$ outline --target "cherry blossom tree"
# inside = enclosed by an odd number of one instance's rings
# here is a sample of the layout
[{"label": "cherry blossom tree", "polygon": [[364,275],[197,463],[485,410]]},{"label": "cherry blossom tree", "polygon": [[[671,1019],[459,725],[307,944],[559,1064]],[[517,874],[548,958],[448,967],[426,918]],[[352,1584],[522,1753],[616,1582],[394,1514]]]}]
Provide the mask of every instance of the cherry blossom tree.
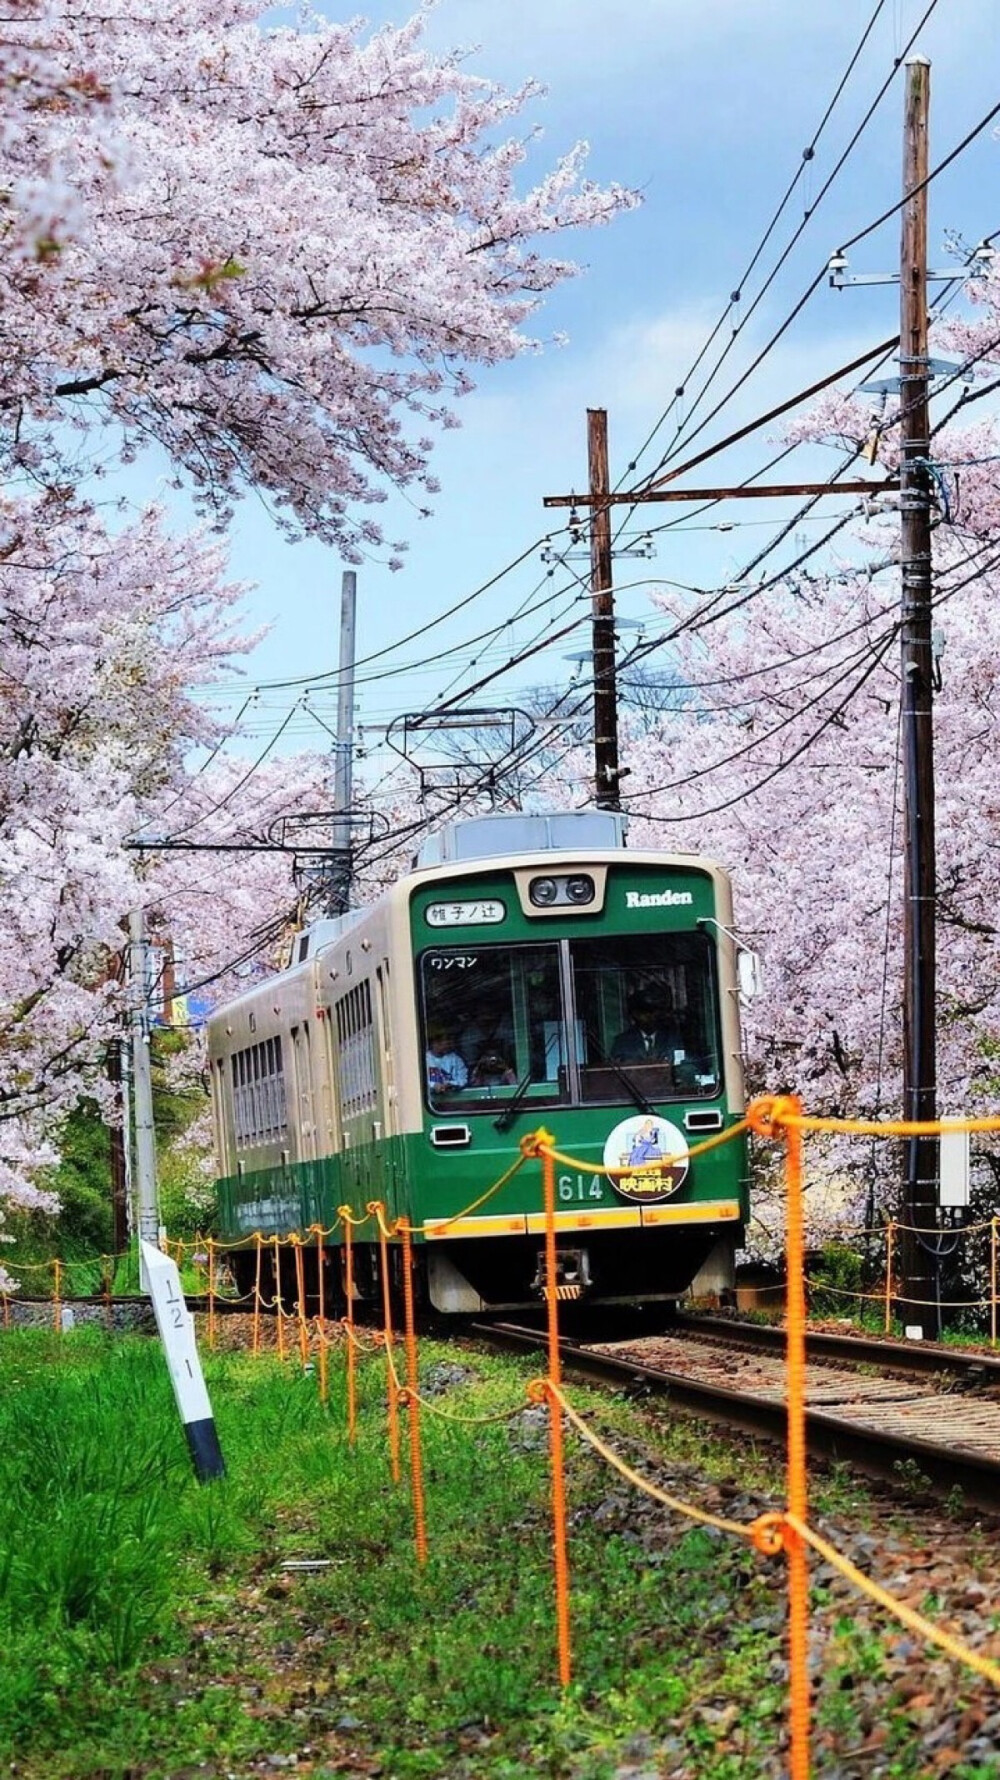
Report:
[{"label": "cherry blossom tree", "polygon": [[135,855],[123,843],[156,825],[245,838],[324,791],[324,762],[275,763],[240,782],[245,766],[219,758],[193,775],[186,764],[194,744],[219,745],[222,731],[190,693],[242,649],[220,548],[205,534],[178,541],[155,513],[107,521],[81,497],[81,476],[157,445],[218,527],[241,492],[255,491],[292,534],[313,533],[350,559],[385,542],[367,509],[399,488],[420,506],[435,488],[427,463],[435,429],[455,424],[453,401],[471,389],[471,371],[535,347],[524,327],[549,289],[577,269],[539,244],[627,209],[632,195],[588,183],[578,147],[532,187],[516,119],[536,88],[510,94],[468,71],[459,55],[434,58],[422,44],[423,17],[375,32],[305,14],[296,27],[270,27],[252,0],[19,0],[0,42],[0,488],[0,891],[5,917],[0,955],[0,1198],[32,1199],[32,1168],[47,1158],[60,1116],[96,1084],[102,1050],[122,1013],[112,969],[126,910],[140,902],[172,933],[193,968],[225,985],[227,960],[263,942],[291,900],[286,864],[259,854],[222,868],[213,856]]},{"label": "cherry blossom tree", "polygon": [[96,514],[66,496],[49,494],[0,506],[0,932],[0,1198],[35,1203],[31,1168],[52,1155],[50,1137],[80,1095],[99,1087],[97,1065],[122,1014],[112,966],[122,942],[121,918],[141,895],[135,860],[123,847],[144,806],[163,786],[184,781],[186,751],[214,734],[214,726],[185,688],[191,680],[210,681],[241,643],[231,612],[242,590],[224,581],[222,547],[205,535],[174,540],[152,509],[113,535]]},{"label": "cherry blossom tree", "polygon": [[454,424],[450,401],[470,389],[469,367],[509,358],[533,344],[522,328],[543,295],[576,268],[564,258],[547,258],[534,243],[559,232],[608,220],[634,200],[618,187],[601,191],[583,177],[584,148],[576,148],[533,188],[519,192],[527,151],[524,139],[502,135],[537,89],[530,82],[513,95],[466,71],[458,54],[435,59],[422,46],[423,17],[373,33],[310,15],[299,27],[265,27],[252,0],[142,0],[68,0],[30,7],[0,69],[15,115],[0,139],[8,164],[0,177],[22,199],[0,243],[0,352],[6,464],[50,478],[66,456],[64,429],[116,423],[128,452],[157,441],[218,510],[246,487],[261,492],[288,524],[334,541],[348,556],[382,541],[378,526],[355,509],[385,498],[387,486],[433,492],[426,464],[434,427]]}]

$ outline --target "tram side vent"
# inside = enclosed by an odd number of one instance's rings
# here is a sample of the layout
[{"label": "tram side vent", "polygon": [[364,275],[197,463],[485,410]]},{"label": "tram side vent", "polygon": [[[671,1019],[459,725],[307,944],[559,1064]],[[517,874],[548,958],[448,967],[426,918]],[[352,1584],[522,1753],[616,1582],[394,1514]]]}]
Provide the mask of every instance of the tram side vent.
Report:
[{"label": "tram side vent", "polygon": [[723,1115],[718,1109],[706,1109],[687,1112],[684,1117],[684,1124],[686,1129],[693,1132],[705,1132],[722,1130],[723,1124]]},{"label": "tram side vent", "polygon": [[464,1147],[469,1145],[471,1141],[471,1130],[465,1123],[456,1125],[439,1125],[432,1127],[430,1134],[430,1143],[436,1147]]}]

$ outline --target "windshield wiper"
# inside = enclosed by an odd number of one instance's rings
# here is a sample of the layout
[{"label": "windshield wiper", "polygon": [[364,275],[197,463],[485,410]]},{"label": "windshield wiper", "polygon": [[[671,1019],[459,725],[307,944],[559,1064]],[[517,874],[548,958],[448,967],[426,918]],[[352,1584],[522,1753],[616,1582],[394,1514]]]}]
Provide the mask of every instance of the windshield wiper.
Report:
[{"label": "windshield wiper", "polygon": [[588,1024],[586,1028],[587,1037],[593,1045],[602,1061],[611,1068],[619,1079],[638,1109],[650,1115],[656,1116],[656,1108],[643,1093],[637,1084],[613,1057],[607,1053]]},{"label": "windshield wiper", "polygon": [[531,1067],[519,1083],[513,1095],[500,1114],[493,1122],[495,1130],[502,1133],[510,1129],[520,1112],[532,1081]]}]

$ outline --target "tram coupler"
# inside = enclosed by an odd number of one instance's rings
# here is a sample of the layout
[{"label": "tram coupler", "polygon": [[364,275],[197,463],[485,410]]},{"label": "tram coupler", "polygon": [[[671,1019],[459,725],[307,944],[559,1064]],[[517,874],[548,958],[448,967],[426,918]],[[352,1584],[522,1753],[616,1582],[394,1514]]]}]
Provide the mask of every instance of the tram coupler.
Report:
[{"label": "tram coupler", "polygon": [[[572,1249],[557,1249],[556,1262],[556,1288],[572,1288],[573,1297],[581,1296],[591,1287],[592,1281],[588,1249],[584,1248]],[[537,1254],[535,1275],[531,1284],[531,1291],[543,1297],[547,1287],[547,1269],[545,1251],[540,1249]]]}]

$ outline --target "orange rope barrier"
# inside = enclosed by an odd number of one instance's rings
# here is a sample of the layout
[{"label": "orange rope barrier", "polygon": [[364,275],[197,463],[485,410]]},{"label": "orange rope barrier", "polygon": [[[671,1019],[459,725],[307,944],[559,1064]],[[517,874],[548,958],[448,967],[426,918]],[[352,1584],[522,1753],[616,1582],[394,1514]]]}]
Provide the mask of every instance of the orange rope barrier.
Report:
[{"label": "orange rope barrier", "polygon": [[258,1230],[255,1234],[256,1248],[253,1300],[252,1352],[255,1357],[259,1356],[260,1348],[262,1298],[261,1291],[263,1244],[261,1233]]},{"label": "orange rope barrier", "polygon": [[861,1592],[867,1595],[911,1630],[984,1677],[995,1687],[1000,1688],[1000,1664],[980,1655],[906,1604],[901,1602],[868,1577],[809,1525],[798,1521],[790,1514],[784,1518],[786,1527],[790,1527],[796,1536],[808,1542],[825,1561],[838,1570]]},{"label": "orange rope barrier", "polygon": [[274,1287],[274,1306],[276,1314],[277,1336],[277,1344],[279,1359],[285,1361],[285,1349],[283,1320],[284,1314],[282,1300],[280,1262],[280,1240],[276,1234],[273,1243]]},{"label": "orange rope barrier", "polygon": [[410,1476],[414,1518],[414,1532],[417,1560],[420,1565],[426,1564],[428,1554],[424,1494],[420,1418],[419,1372],[414,1303],[413,1274],[414,1261],[410,1228],[405,1222],[402,1226],[405,1335],[407,1366],[407,1389],[405,1396],[409,1419],[410,1443]]},{"label": "orange rope barrier", "polygon": [[367,1208],[377,1217],[378,1223],[387,1372],[387,1408],[391,1474],[394,1482],[399,1483],[401,1474],[399,1444],[398,1409],[398,1394],[393,1361],[393,1334],[391,1292],[388,1259],[387,1228],[383,1216],[384,1206],[373,1203]]},{"label": "orange rope barrier", "polygon": [[[807,1518],[807,1461],[805,1424],[806,1324],[807,1320],[804,1263],[803,1151],[801,1130],[783,1120],[786,1150],[787,1288],[788,1511],[801,1525]],[[808,1665],[808,1583],[807,1548],[797,1530],[785,1535],[789,1580],[790,1780],[809,1780],[810,1695]],[[796,1112],[802,1108],[797,1097],[791,1103]]]},{"label": "orange rope barrier", "polygon": [[887,1336],[891,1333],[894,1244],[895,1225],[891,1218],[886,1226],[886,1269],[885,1292],[884,1332]]},{"label": "orange rope barrier", "polygon": [[556,1196],[555,1179],[555,1154],[548,1133],[536,1133],[537,1152],[541,1157],[545,1219],[545,1257],[548,1348],[548,1372],[547,1385],[552,1483],[553,1537],[559,1671],[560,1683],[565,1690],[570,1684],[572,1666],[564,1454],[562,1417],[559,1396],[561,1385],[561,1361],[559,1343],[557,1255],[555,1225]]},{"label": "orange rope barrier", "polygon": [[525,1152],[522,1146],[522,1152],[517,1159],[489,1188],[473,1201],[457,1212],[444,1219],[428,1219],[418,1228],[420,1233],[438,1236],[448,1227],[473,1213],[494,1196],[523,1168],[531,1152]]},{"label": "orange rope barrier", "polygon": [[[672,1167],[730,1143],[747,1132],[750,1127],[748,1118],[744,1118],[729,1128],[690,1147],[684,1154],[659,1158],[653,1163],[646,1163],[633,1167],[612,1167],[575,1157],[554,1147],[548,1142],[544,1147],[549,1150],[554,1161],[565,1167],[604,1176],[613,1180],[624,1179],[637,1175],[646,1175],[655,1171],[667,1172]],[[529,1144],[538,1141],[537,1135],[524,1140]]]},{"label": "orange rope barrier", "polygon": [[347,1207],[340,1207],[340,1214],[343,1219],[344,1239],[344,1280],[346,1300],[346,1323],[348,1339],[347,1354],[347,1415],[349,1444],[353,1444],[356,1438],[356,1361],[354,1327],[354,1287],[353,1264],[352,1222]]},{"label": "orange rope barrier", "polygon": [[294,1249],[297,1300],[296,1307],[298,1322],[300,1360],[304,1370],[309,1359],[309,1336],[306,1313],[304,1266],[304,1259],[301,1241],[296,1235],[290,1238]]},{"label": "orange rope barrier", "polygon": [[216,1318],[215,1301],[216,1283],[215,1250],[213,1238],[209,1238],[207,1243],[208,1263],[208,1344],[210,1349],[214,1350],[216,1343]]},{"label": "orange rope barrier", "polygon": [[[644,1477],[618,1455],[588,1424],[569,1402],[560,1388],[554,1393],[564,1414],[580,1435],[610,1466],[640,1491],[668,1508],[698,1523],[746,1540],[759,1547],[760,1522],[764,1521],[765,1531],[770,1531],[773,1515],[763,1516],[753,1523],[736,1522],[696,1507],[662,1490]],[[529,1396],[537,1396],[539,1384],[543,1393],[550,1388],[545,1379],[529,1384]]]},{"label": "orange rope barrier", "polygon": [[947,1136],[957,1132],[1000,1133],[1000,1115],[964,1118],[952,1117],[927,1121],[850,1119],[810,1115],[790,1110],[794,1096],[760,1096],[747,1107],[747,1121],[751,1130],[762,1136],[774,1135],[771,1126],[792,1124],[801,1131],[894,1138],[921,1136]]},{"label": "orange rope barrier", "polygon": [[325,1405],[328,1399],[328,1379],[327,1340],[325,1310],[324,1249],[323,1242],[324,1232],[322,1226],[316,1225],[314,1229],[316,1237],[317,1272],[318,1290],[319,1362],[319,1387],[320,1401]]}]

